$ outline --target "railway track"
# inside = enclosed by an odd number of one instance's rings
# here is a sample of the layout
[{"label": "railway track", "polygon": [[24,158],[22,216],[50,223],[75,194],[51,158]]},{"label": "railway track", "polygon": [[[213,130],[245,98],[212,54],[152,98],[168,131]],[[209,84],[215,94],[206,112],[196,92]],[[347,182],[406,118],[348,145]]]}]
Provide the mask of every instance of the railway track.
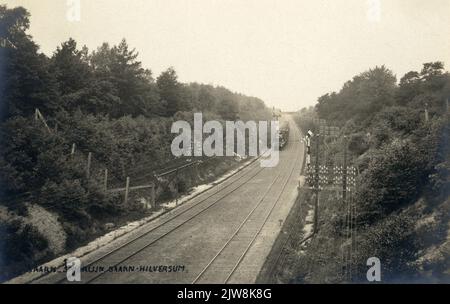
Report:
[{"label": "railway track", "polygon": [[[287,258],[290,252],[287,252],[288,246],[291,240],[299,239],[299,235],[302,233],[296,228],[296,226],[291,223],[286,237],[281,243],[281,245],[276,254],[275,252],[275,258],[270,259],[270,264],[269,269],[265,271],[263,278],[259,278],[262,280],[261,283],[277,283],[276,279],[279,273],[279,271],[283,269]],[[301,215],[301,208],[302,210],[301,201],[297,202],[298,206],[294,206],[294,210],[290,211],[295,213],[292,215],[294,219],[300,219],[302,222]],[[295,247],[303,245],[315,235],[312,233],[306,236],[305,236],[299,241],[295,243]],[[302,169],[302,175],[304,174],[305,168],[305,162],[303,162]],[[293,219],[288,218],[286,224],[293,221]]]},{"label": "railway track", "polygon": [[[116,267],[130,259],[156,243],[157,242],[165,237],[169,234],[174,232],[181,227],[187,223],[193,220],[198,216],[202,214],[210,209],[220,202],[229,195],[237,190],[243,186],[249,181],[264,170],[262,168],[258,170],[242,183],[232,190],[222,195],[217,199],[214,200],[205,207],[198,211],[194,209],[193,215],[189,215],[187,219],[182,219],[177,222],[178,216],[169,220],[157,227],[147,232],[142,236],[139,237],[139,239],[143,239],[144,237],[151,236],[151,233],[158,229],[162,230],[162,233],[151,239],[151,241],[145,243],[145,245],[137,249],[133,250],[131,254],[128,254],[113,264],[108,263],[108,267]],[[107,272],[105,271],[96,274],[95,276],[84,281],[84,283],[88,284],[93,282],[99,278]],[[184,216],[188,212],[193,210],[193,208],[191,208],[182,213]],[[217,193],[208,196],[211,197],[217,195]],[[109,256],[113,253],[115,253],[119,250],[114,250]],[[205,202],[208,200],[206,199],[201,202]],[[125,245],[130,247],[130,244]],[[197,204],[194,206],[198,206],[198,202]]]},{"label": "railway track", "polygon": [[[178,207],[181,209],[175,209],[171,217],[156,226],[149,229],[116,248],[115,248],[96,258],[83,266],[86,268],[94,267],[114,255],[119,255],[121,259],[114,259],[113,263],[107,263],[108,267],[115,267],[131,258],[149,247],[169,234],[173,232],[188,222],[191,221],[217,204],[229,195],[233,193],[237,190],[242,187],[266,168],[259,167],[259,162],[255,161],[238,177],[226,185],[219,184],[216,192],[209,194],[194,204],[186,208]],[[82,281],[86,284],[91,283],[105,274],[106,270],[91,275],[87,280]],[[60,284],[67,283],[65,273],[55,283]],[[122,251],[133,252],[127,255],[120,254]],[[43,279],[42,277],[34,280],[38,282]],[[238,184],[238,185],[230,190],[230,186]],[[132,245],[136,249],[129,250]],[[143,242],[143,246],[136,246]],[[238,183],[244,179],[243,183]],[[208,200],[212,198],[212,202]]]},{"label": "railway track", "polygon": [[[195,198],[162,216],[159,220],[150,222],[116,243],[107,246],[85,257],[82,265],[83,269],[97,269],[93,271],[83,271],[81,284],[113,282],[153,282],[157,283],[166,282],[172,283],[177,282],[227,282],[242,277],[242,270],[249,266],[249,262],[253,265],[253,256],[261,263],[265,255],[260,253],[261,247],[254,245],[264,241],[263,248],[270,248],[272,236],[267,241],[258,237],[267,223],[264,235],[278,231],[278,221],[273,220],[275,216],[282,216],[277,205],[286,211],[286,201],[292,194],[283,195],[288,184],[292,184],[292,177],[300,157],[298,145],[288,145],[277,168],[261,168],[256,161],[220,184],[199,195]],[[184,265],[188,265],[187,272],[170,274],[137,273],[133,275],[122,275],[116,270],[109,270],[122,267],[154,265],[173,265],[180,262]],[[64,272],[39,279],[35,283],[69,283]],[[221,278],[211,277],[211,269],[216,269],[220,259],[229,265],[221,270]],[[250,273],[259,268],[250,265]]]},{"label": "railway track", "polygon": [[[251,211],[245,218],[231,236],[216,254],[208,263],[192,282],[194,284],[199,283],[220,282],[225,284],[229,282],[231,278],[236,271],[265,225],[281,197],[294,171],[293,166],[281,185],[281,189],[274,202],[271,205],[271,200],[266,200],[273,187],[280,178],[284,169],[275,177],[261,199],[257,203]],[[256,225],[256,229],[250,225],[256,220],[251,218],[255,215],[256,218],[263,218],[262,222]],[[236,255],[243,242],[246,246],[241,255]],[[265,216],[260,214],[268,209],[269,211]],[[246,224],[247,226],[249,234],[245,230]],[[291,164],[287,162],[288,168]],[[229,262],[235,260],[234,264]]]}]

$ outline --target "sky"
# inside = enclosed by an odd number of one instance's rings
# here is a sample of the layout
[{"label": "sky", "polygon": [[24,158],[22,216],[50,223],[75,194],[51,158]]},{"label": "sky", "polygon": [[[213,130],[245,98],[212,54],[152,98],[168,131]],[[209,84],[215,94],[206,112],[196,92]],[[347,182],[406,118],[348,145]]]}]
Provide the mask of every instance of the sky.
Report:
[{"label": "sky", "polygon": [[105,42],[116,45],[125,37],[130,46],[140,52],[139,60],[156,75],[169,67],[174,67],[181,82],[196,82],[224,86],[233,91],[261,98],[270,106],[275,106],[287,111],[293,111],[315,104],[318,97],[326,93],[339,90],[346,81],[365,70],[384,64],[396,74],[398,79],[408,71],[421,69],[423,62],[442,61],[450,65],[450,1],[445,0],[205,0],[6,0],[7,7],[24,6],[32,14],[30,33],[41,47],[41,51],[50,56],[58,45],[72,37],[78,42],[79,46],[86,45],[92,51]]}]

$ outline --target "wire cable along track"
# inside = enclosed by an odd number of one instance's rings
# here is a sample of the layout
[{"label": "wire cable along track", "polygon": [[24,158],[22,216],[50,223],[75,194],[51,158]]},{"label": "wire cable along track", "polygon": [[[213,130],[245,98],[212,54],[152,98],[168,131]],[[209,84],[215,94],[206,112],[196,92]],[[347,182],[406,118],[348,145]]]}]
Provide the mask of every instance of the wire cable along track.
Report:
[{"label": "wire cable along track", "polygon": [[[114,259],[113,263],[107,263],[107,267],[115,267],[121,264],[149,247],[169,234],[178,229],[185,224],[191,221],[211,208],[216,205],[225,198],[243,186],[250,181],[266,168],[261,168],[257,165],[251,164],[252,168],[249,169],[236,179],[227,185],[223,186],[213,193],[204,198],[156,226],[114,249],[108,252],[85,265],[82,267],[91,267],[102,262],[116,254],[120,257],[118,261]],[[218,198],[210,202],[207,200],[221,194],[232,185],[240,181],[250,174],[250,177],[245,179],[242,183],[235,187],[230,191],[226,192]],[[91,283],[105,274],[107,270],[93,273],[94,275],[81,283]],[[66,283],[66,278],[64,277],[59,280],[55,283]],[[132,253],[122,256],[120,254],[121,252],[126,250]],[[206,207],[203,207],[199,211],[197,207],[202,207],[206,203]],[[127,250],[135,246],[138,248],[131,250]],[[137,247],[138,243],[143,243],[145,244]],[[150,240],[145,240],[146,236],[150,238]],[[186,219],[182,218],[187,215]]]}]

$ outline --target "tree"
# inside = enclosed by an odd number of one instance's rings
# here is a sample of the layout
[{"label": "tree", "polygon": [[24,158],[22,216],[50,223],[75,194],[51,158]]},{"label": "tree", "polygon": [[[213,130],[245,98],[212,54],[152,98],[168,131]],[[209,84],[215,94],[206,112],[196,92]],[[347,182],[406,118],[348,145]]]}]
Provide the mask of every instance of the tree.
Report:
[{"label": "tree", "polygon": [[415,71],[410,71],[404,75],[401,79],[399,84],[399,88],[396,94],[396,103],[403,106],[409,104],[417,96],[421,93],[421,83],[422,79],[419,73]]},{"label": "tree", "polygon": [[229,97],[226,97],[218,102],[218,112],[224,120],[234,121],[240,118],[239,115],[239,106],[237,102],[233,98]]},{"label": "tree", "polygon": [[0,90],[0,118],[4,120],[13,115],[31,115],[36,107],[49,113],[55,112],[59,106],[59,96],[55,79],[49,71],[49,62],[45,55],[38,53],[38,46],[32,41],[30,36],[25,33],[29,26],[29,14],[25,9],[21,8],[9,9],[5,6],[0,6],[0,18],[1,38],[3,46],[0,49],[0,67],[2,83]]},{"label": "tree", "polygon": [[316,108],[319,114],[322,118],[334,120],[340,122],[351,119],[369,124],[372,117],[384,107],[389,106],[394,104],[394,100],[395,92],[397,88],[396,83],[396,78],[392,72],[384,66],[371,69],[356,76],[350,81],[346,82],[341,90],[337,93],[327,94],[319,98],[318,104]]},{"label": "tree", "polygon": [[124,38],[118,46],[111,47],[106,42],[91,55],[91,63],[97,79],[103,83],[111,83],[115,90],[114,91],[117,97],[112,100],[115,104],[110,106],[109,112],[112,117],[119,117],[129,115],[135,116],[142,115],[150,116],[154,114],[158,115],[161,111],[161,104],[159,100],[159,96],[150,70],[142,68],[141,62],[137,61],[138,54],[135,49],[130,50],[128,44]]},{"label": "tree", "polygon": [[162,101],[166,103],[166,116],[173,116],[177,112],[182,109],[182,87],[178,80],[178,76],[173,68],[170,68],[165,71],[158,77],[156,82],[159,94],[162,100]]},{"label": "tree", "polygon": [[50,65],[51,67],[51,72],[55,74],[58,82],[58,86],[62,96],[65,95],[77,92],[88,87],[92,80],[92,74],[88,59],[87,48],[83,48],[82,50],[78,50],[76,41],[71,38],[69,40],[61,44],[53,55]]},{"label": "tree", "polygon": [[432,62],[423,64],[423,68],[421,72],[421,76],[426,80],[431,78],[433,77],[440,76],[444,74],[444,64],[445,63],[437,61],[439,62]]},{"label": "tree", "polygon": [[6,5],[0,5],[0,35],[1,43],[3,47],[17,47],[16,42],[23,39],[28,38],[25,32],[29,29],[30,23],[29,19],[30,15],[28,11],[22,7],[17,7],[12,9],[8,9]]},{"label": "tree", "polygon": [[71,112],[77,108],[87,109],[89,106],[90,96],[95,95],[90,88],[95,85],[95,80],[93,76],[93,71],[89,65],[88,50],[85,46],[82,50],[77,50],[77,43],[72,38],[61,44],[61,46],[57,48],[50,61],[50,71],[56,79],[59,91],[61,95],[61,107],[67,111]]}]

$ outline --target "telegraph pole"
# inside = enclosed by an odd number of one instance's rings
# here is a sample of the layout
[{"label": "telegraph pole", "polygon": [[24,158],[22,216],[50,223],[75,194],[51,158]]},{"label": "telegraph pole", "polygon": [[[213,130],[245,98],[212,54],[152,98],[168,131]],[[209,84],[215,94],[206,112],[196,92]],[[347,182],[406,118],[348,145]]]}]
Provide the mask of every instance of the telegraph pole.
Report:
[{"label": "telegraph pole", "polygon": [[314,185],[315,199],[314,226],[314,233],[318,233],[318,223],[319,213],[318,215],[319,209],[319,166],[320,138],[320,134],[316,134],[316,150],[315,171],[315,180]]},{"label": "telegraph pole", "polygon": [[[349,233],[350,218],[349,213],[349,207],[347,203],[347,146],[347,138],[344,134],[343,142],[344,140],[344,157],[343,161],[342,182],[342,199],[343,207],[345,214],[345,224],[344,231],[345,239],[348,239]],[[348,273],[348,250],[345,246],[345,241],[342,250],[343,274],[346,279]]]},{"label": "telegraph pole", "polygon": [[[307,133],[306,138],[307,151],[306,154],[307,158],[306,159],[307,179],[306,181],[310,189],[312,189],[314,196],[314,223],[313,234],[317,233],[319,229],[319,203],[320,199],[321,183],[324,182],[323,186],[327,188],[328,180],[327,176],[328,172],[328,163],[321,167],[320,164],[320,151],[321,139],[329,136],[334,137],[338,135],[339,129],[336,127],[330,127],[322,124],[315,135],[310,129]],[[312,159],[310,147],[311,144],[310,139],[314,137],[315,139],[315,165],[312,164]],[[325,143],[325,147],[327,147],[326,142]],[[321,178],[321,173],[323,175]]]},{"label": "telegraph pole", "polygon": [[346,202],[347,190],[347,138],[348,137],[344,136],[344,155],[343,174],[343,200],[344,206]]}]

